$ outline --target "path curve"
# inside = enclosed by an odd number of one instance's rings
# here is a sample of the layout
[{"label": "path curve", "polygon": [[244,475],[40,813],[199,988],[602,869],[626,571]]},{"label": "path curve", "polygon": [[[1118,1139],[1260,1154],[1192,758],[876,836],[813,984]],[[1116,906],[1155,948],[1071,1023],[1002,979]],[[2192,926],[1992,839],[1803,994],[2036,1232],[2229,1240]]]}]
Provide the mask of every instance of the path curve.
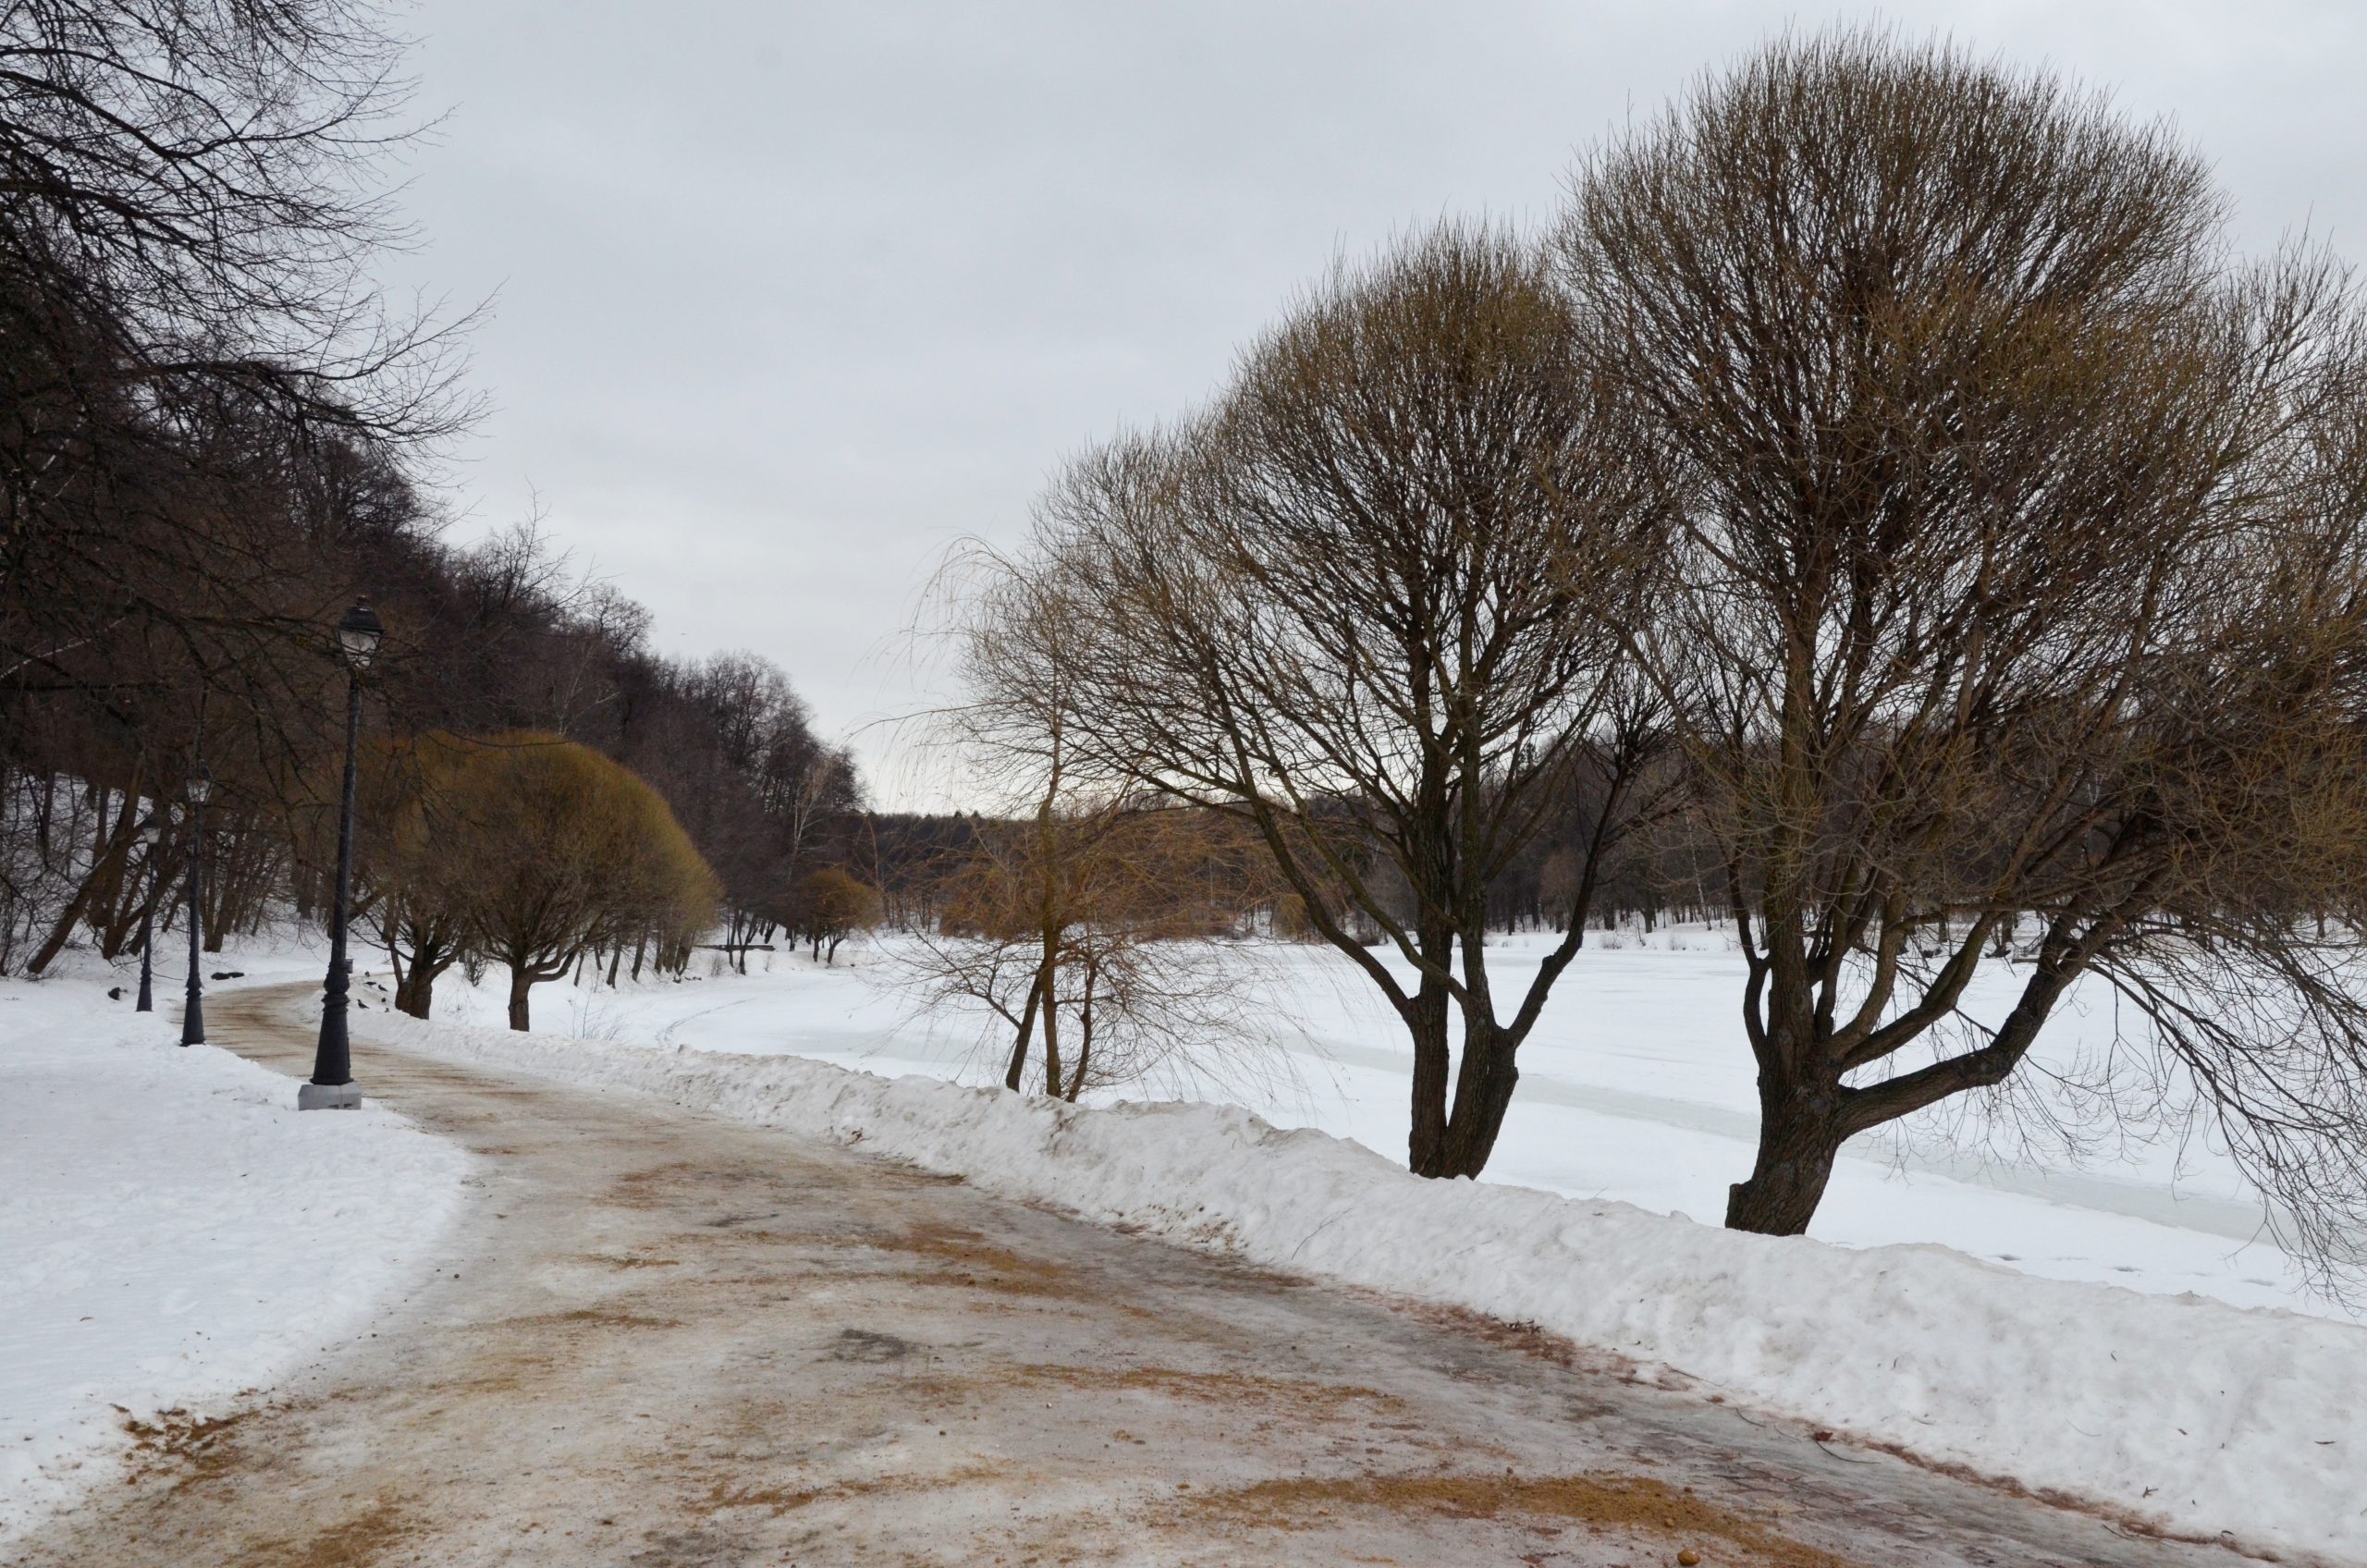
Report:
[{"label": "path curve", "polygon": [[[1009,1203],[891,1164],[636,1098],[605,1096],[375,1047],[357,1047],[356,1075],[368,1093],[476,1154],[481,1170],[446,1259],[374,1333],[227,1417],[149,1433],[133,1476],[20,1542],[22,1568],[536,1564],[669,1568],[713,1564],[1815,1564],[2234,1567],[2228,1552],[2130,1537],[2099,1521],[1956,1481],[1635,1380],[1618,1366],[1502,1325],[1268,1273]],[[303,986],[228,993],[209,1004],[216,1041],[293,1077],[309,1069],[309,1034],[282,1021]]]}]

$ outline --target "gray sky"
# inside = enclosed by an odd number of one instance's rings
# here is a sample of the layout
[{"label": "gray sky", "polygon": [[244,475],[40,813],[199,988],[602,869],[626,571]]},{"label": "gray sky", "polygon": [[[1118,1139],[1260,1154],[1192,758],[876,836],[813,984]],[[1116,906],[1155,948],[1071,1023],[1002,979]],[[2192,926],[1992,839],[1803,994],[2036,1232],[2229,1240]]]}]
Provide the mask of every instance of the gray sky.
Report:
[{"label": "gray sky", "polygon": [[407,205],[426,240],[397,275],[465,301],[498,291],[496,313],[475,339],[476,381],[497,407],[454,468],[468,535],[518,520],[538,495],[555,537],[654,611],[656,645],[677,655],[744,646],[781,662],[829,732],[852,736],[882,806],[918,802],[866,722],[923,700],[893,650],[932,563],[961,534],[1015,538],[1032,496],[1061,457],[1121,426],[1182,410],[1212,389],[1236,347],[1331,260],[1453,211],[1545,222],[1574,151],[1783,25],[1878,15],[2109,86],[2132,112],[2168,115],[2216,162],[2253,247],[2303,224],[2367,260],[2367,6],[2351,0],[2060,0],[1809,8],[1733,0],[1463,0],[1459,3],[987,3],[423,0],[411,14],[423,108],[450,110],[439,144],[415,153]]}]

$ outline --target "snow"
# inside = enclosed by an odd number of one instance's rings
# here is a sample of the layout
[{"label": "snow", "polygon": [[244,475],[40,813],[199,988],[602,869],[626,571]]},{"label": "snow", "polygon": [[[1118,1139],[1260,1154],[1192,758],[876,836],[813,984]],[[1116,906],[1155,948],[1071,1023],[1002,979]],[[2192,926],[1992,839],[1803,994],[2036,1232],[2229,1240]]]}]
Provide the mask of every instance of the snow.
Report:
[{"label": "snow", "polygon": [[[1697,929],[1593,938],[1558,986],[1520,1058],[1522,1079],[1485,1180],[1715,1220],[1723,1215],[1727,1185],[1749,1170],[1757,1117],[1752,1065],[1740,1037],[1741,959],[1723,934]],[[2264,1236],[2263,1207],[2221,1153],[2172,1129],[2084,1162],[1956,1146],[1928,1119],[1911,1145],[1874,1136],[1849,1145],[1810,1233],[1846,1246],[1935,1243],[2031,1274],[2357,1320],[2360,1316],[2305,1289],[2301,1268]],[[556,1034],[692,1045],[700,1050],[797,1055],[892,1075],[905,1072],[986,1084],[1000,1075],[969,1021],[914,1016],[883,978],[890,969],[878,950],[846,949],[833,968],[786,954],[754,954],[749,975],[693,971],[690,980],[604,989],[549,983],[533,993],[537,1026]],[[1153,1095],[1242,1104],[1277,1125],[1316,1127],[1393,1157],[1404,1146],[1411,1060],[1403,1029],[1368,982],[1327,949],[1273,944],[1256,954],[1256,974],[1281,1025],[1272,1080],[1220,1083]],[[2112,1021],[2108,1003],[2081,991],[2051,1025],[2042,1047],[2054,1066],[2103,1045]],[[473,989],[454,971],[437,985],[437,1017],[497,1026],[507,1003],[498,974]],[[1490,942],[1501,996],[1542,950],[1544,938],[1520,935]],[[2003,1013],[2019,982],[2004,964],[1990,964],[1974,985],[1969,1011]]]},{"label": "snow", "polygon": [[[1237,1106],[1174,1102],[1071,1107],[916,1074],[889,1079],[796,1057],[689,1049],[681,1040],[749,1028],[760,1013],[719,983],[674,986],[670,1047],[511,1033],[368,1013],[356,1029],[413,1048],[603,1090],[635,1093],[962,1174],[983,1189],[1278,1267],[1472,1308],[1667,1368],[1732,1399],[1989,1475],[2112,1505],[2166,1529],[2347,1558],[2367,1555],[2367,1517],[2358,1496],[2367,1436],[2367,1329],[2323,1317],[2028,1275],[1937,1245],[1839,1246],[1813,1239],[1748,1237],[1620,1202],[1492,1183],[1422,1182],[1361,1145],[1313,1129],[1282,1129]],[[782,984],[782,995],[838,998],[840,1038],[869,1037],[893,1012],[809,970]],[[816,1019],[765,1024],[782,1041],[814,1038]],[[1643,1158],[1641,1145],[1586,1158]],[[611,1035],[627,1026],[614,1014],[591,1021]]]},{"label": "snow", "polygon": [[[2300,1291],[2290,1262],[2259,1239],[2260,1206],[2207,1141],[2164,1139],[2077,1170],[2005,1156],[1980,1161],[1924,1141],[1844,1159],[1812,1240],[1741,1237],[1709,1225],[1750,1156],[1751,1071],[1734,1036],[1739,960],[1699,931],[1587,950],[1526,1048],[1515,1106],[1485,1182],[1420,1182],[1400,1169],[1407,1064],[1400,1031],[1362,981],[1320,949],[1264,949],[1257,977],[1282,1028],[1274,1079],[1200,1086],[1201,1102],[1061,1107],[947,1082],[991,1074],[967,1020],[911,1017],[877,951],[844,954],[835,969],[779,954],[745,977],[720,973],[619,989],[537,986],[534,1015],[555,1036],[498,1030],[499,985],[439,984],[435,1026],[386,1013],[382,979],[365,979],[356,1033],[598,1089],[638,1093],[961,1173],[986,1189],[1251,1259],[1527,1321],[1673,1373],[1732,1400],[2005,1478],[2103,1501],[2170,1529],[2349,1559],[2367,1558],[2356,1476],[2367,1468],[2367,1330]],[[368,1326],[435,1256],[469,1169],[464,1156],[384,1110],[299,1117],[288,1081],[215,1049],[175,1050],[169,1014],[137,1017],[94,964],[77,978],[0,985],[0,1178],[12,1196],[0,1226],[0,1540],[117,1468],[121,1415],[213,1404],[286,1379]],[[317,974],[318,953],[281,943],[219,959],[255,984]],[[2048,1043],[2060,1057],[2103,1039],[2111,1019],[2098,1006]],[[1976,1011],[2011,994],[2003,966],[1976,986]],[[1515,937],[1496,945],[1509,976],[1539,946]]]},{"label": "snow", "polygon": [[[80,974],[38,982],[0,981],[0,1547],[84,1489],[119,1473],[128,1419],[181,1408],[201,1415],[244,1391],[283,1383],[313,1358],[364,1332],[386,1305],[426,1269],[459,1207],[469,1157],[384,1109],[299,1115],[293,1081],[215,1047],[178,1047],[178,965],[157,981],[173,1011],[134,1013],[126,979],[90,962]],[[271,969],[277,977],[319,971],[317,962],[286,961]],[[128,994],[111,1002],[104,991],[120,982]]]}]

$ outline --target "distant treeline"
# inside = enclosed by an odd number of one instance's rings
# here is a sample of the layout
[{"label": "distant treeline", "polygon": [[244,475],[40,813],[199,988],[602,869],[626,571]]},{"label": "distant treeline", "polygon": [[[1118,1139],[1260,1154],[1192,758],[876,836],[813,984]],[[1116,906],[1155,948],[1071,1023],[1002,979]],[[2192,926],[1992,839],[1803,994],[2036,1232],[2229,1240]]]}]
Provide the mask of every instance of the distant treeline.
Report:
[{"label": "distant treeline", "polygon": [[[951,885],[982,848],[1034,830],[1025,820],[957,812],[947,814],[870,813],[851,820],[832,852],[852,873],[878,890],[884,924],[902,929],[932,929],[943,915]],[[1595,929],[1719,920],[1726,916],[1716,889],[1716,847],[1678,822],[1667,825],[1647,843],[1626,843],[1600,867],[1590,917]],[[1564,818],[1551,822],[1491,879],[1487,899],[1487,927],[1495,931],[1564,930],[1588,856],[1588,815],[1576,803]],[[1275,888],[1260,888],[1242,923],[1292,938],[1311,936],[1294,923]],[[1167,895],[1177,912],[1207,903],[1201,888],[1178,885]],[[1413,900],[1400,887],[1400,913],[1410,913]],[[1386,883],[1390,870],[1376,864],[1371,872]],[[1375,943],[1381,938],[1377,925],[1368,934]]]}]

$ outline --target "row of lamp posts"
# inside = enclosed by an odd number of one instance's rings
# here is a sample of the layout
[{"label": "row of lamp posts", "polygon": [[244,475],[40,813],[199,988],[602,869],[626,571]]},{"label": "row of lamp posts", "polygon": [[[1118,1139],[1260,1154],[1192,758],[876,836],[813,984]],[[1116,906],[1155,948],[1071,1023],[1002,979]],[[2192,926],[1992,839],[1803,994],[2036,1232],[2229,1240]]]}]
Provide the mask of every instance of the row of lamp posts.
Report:
[{"label": "row of lamp posts", "polygon": [[[211,781],[200,762],[186,782],[190,828],[190,851],[185,897],[190,949],[181,1046],[205,1043],[200,975],[202,864],[203,840],[202,808],[210,794]],[[153,939],[155,907],[161,901],[160,889],[152,892],[143,910],[141,940],[142,960],[135,1011],[153,1011]],[[153,815],[141,833],[153,884],[164,828],[164,823]],[[169,808],[175,824],[183,819],[181,806]]]},{"label": "row of lamp posts", "polygon": [[[384,634],[381,619],[365,601],[357,600],[337,623],[337,646],[348,671],[346,741],[340,802],[337,869],[331,913],[329,961],[313,1073],[299,1091],[299,1109],[348,1109],[360,1106],[362,1096],[351,1079],[347,1022],[350,979],[347,939],[350,891],[362,679]],[[202,1008],[201,906],[203,846],[203,810],[211,791],[211,780],[200,761],[187,780],[190,848],[187,873],[186,905],[189,954],[181,1046],[205,1043]],[[153,930],[156,897],[152,894],[142,916],[141,967],[136,1007],[139,1011],[153,1011]],[[153,879],[164,825],[153,816],[141,834]]]}]

